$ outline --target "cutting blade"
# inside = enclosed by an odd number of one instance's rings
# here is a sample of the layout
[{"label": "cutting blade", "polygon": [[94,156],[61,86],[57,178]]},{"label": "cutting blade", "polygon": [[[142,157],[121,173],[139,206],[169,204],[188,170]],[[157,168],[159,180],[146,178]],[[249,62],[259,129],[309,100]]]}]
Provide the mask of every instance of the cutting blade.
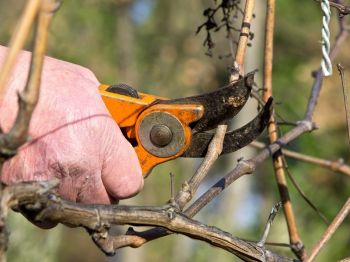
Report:
[{"label": "cutting blade", "polygon": [[194,134],[216,128],[218,124],[222,123],[224,121],[233,117],[240,111],[247,101],[251,92],[252,86],[254,82],[254,72],[252,72],[235,82],[212,92],[196,96],[189,97],[169,100],[163,100],[157,101],[157,103],[166,104],[201,104],[204,108],[204,113],[201,119],[191,124],[192,132]]},{"label": "cutting blade", "polygon": [[[258,137],[266,127],[269,121],[271,115],[272,109],[272,104],[273,100],[271,96],[266,104],[256,117],[251,121],[242,127],[238,129],[226,133],[223,143],[223,149],[221,154],[225,154],[233,152],[248,145]],[[210,142],[216,133],[212,132],[198,132],[200,133],[193,134],[190,146],[189,147],[182,156],[183,157],[200,158],[205,157]]]}]

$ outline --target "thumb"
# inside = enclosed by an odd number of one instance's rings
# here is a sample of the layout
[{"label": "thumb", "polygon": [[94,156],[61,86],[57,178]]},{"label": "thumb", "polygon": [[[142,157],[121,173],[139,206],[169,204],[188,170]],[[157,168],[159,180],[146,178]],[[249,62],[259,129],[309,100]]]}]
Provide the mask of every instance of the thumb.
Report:
[{"label": "thumb", "polygon": [[117,199],[124,199],[135,195],[142,189],[144,181],[143,180],[142,171],[135,151],[129,142],[123,136],[118,126],[113,123],[113,130],[109,129],[109,139],[106,152],[104,159],[104,163],[102,171],[102,181],[109,195]]}]

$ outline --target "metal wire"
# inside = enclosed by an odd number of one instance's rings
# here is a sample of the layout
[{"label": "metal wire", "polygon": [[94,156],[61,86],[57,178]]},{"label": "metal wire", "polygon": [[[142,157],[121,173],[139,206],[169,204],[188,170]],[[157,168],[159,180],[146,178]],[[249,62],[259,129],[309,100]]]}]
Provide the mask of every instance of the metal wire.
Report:
[{"label": "metal wire", "polygon": [[329,25],[331,13],[329,2],[329,0],[322,0],[321,3],[321,8],[323,12],[322,29],[322,55],[321,68],[324,76],[328,76],[332,75],[332,66],[331,61],[329,56],[330,50],[330,36]]}]

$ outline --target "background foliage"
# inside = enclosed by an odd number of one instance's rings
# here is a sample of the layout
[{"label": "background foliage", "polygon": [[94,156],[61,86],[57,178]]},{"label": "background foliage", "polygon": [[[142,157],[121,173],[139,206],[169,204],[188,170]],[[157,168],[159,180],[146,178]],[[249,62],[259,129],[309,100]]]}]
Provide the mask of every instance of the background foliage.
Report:
[{"label": "background foliage", "polygon": [[[228,78],[228,67],[233,61],[224,57],[229,51],[224,32],[214,33],[215,46],[212,57],[205,56],[206,50],[202,45],[206,33],[195,34],[197,27],[204,22],[203,10],[215,2],[211,0],[200,1],[122,0],[86,0],[82,1],[65,1],[55,18],[50,36],[49,55],[88,67],[95,73],[102,83],[114,83],[125,82],[144,92],[172,98],[206,92],[226,83]],[[277,1],[277,9],[273,84],[277,113],[286,120],[295,121],[302,118],[312,82],[311,71],[318,67],[320,59],[320,40],[321,12],[318,4],[314,0]],[[255,240],[259,238],[271,207],[279,200],[271,164],[268,160],[252,177],[244,177],[200,213],[200,220],[220,227],[238,236]],[[36,228],[14,213],[10,218],[11,228],[9,261],[106,261],[105,257],[92,243],[86,233],[78,229],[71,229],[59,226],[53,230],[45,231]],[[349,164],[349,151],[339,78],[336,73],[327,79],[315,118],[321,129],[294,142],[289,148],[333,160],[342,157]],[[307,194],[330,221],[350,194],[350,181],[348,177],[307,164],[288,160],[289,170]],[[222,251],[180,236],[171,236],[148,244],[140,249],[124,249],[108,261],[218,261],[232,261],[232,256]],[[155,205],[164,203],[169,197],[170,190],[168,172],[176,173],[176,187],[180,186],[183,179],[193,173],[199,160],[180,159],[157,167],[151,177],[147,179],[144,190],[136,197],[123,203]],[[316,242],[327,227],[291,186],[291,195],[302,237],[308,249]],[[332,261],[350,255],[350,222],[348,218],[319,257],[319,261]],[[0,44],[6,46],[25,1],[21,0],[11,1],[0,0]],[[264,1],[257,1],[253,46],[249,51],[249,58],[246,71],[261,69],[264,16]],[[221,158],[215,165],[207,187],[216,181],[216,177],[234,166],[237,158],[255,153],[246,150]],[[274,242],[288,242],[286,227],[281,212],[274,225],[269,239]],[[350,64],[349,42],[344,47],[338,60],[348,69]],[[337,31],[336,16],[332,16],[333,38]],[[285,248],[278,251],[290,255],[290,251]],[[282,127],[280,132],[284,132],[289,127]],[[242,116],[240,121],[247,122]],[[257,84],[261,86],[259,78]]]}]

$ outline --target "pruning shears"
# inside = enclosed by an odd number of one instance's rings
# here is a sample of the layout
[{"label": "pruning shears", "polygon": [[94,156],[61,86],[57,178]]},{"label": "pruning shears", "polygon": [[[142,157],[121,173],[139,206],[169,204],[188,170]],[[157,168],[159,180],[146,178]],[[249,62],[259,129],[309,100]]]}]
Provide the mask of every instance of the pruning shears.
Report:
[{"label": "pruning shears", "polygon": [[[127,85],[123,84],[109,86],[100,84],[99,90],[102,98],[112,117],[120,127],[124,135],[133,146],[136,152],[145,178],[149,174],[153,167],[161,163],[180,157],[200,158],[205,156],[210,142],[214,135],[211,130],[215,128],[221,123],[234,117],[243,107],[249,98],[254,80],[254,71],[233,83],[209,93],[196,96],[174,99],[169,99],[139,92]],[[222,154],[231,153],[247,145],[257,138],[266,127],[270,118],[272,107],[272,98],[270,98],[255,118],[240,128],[226,133],[223,146]]]}]

